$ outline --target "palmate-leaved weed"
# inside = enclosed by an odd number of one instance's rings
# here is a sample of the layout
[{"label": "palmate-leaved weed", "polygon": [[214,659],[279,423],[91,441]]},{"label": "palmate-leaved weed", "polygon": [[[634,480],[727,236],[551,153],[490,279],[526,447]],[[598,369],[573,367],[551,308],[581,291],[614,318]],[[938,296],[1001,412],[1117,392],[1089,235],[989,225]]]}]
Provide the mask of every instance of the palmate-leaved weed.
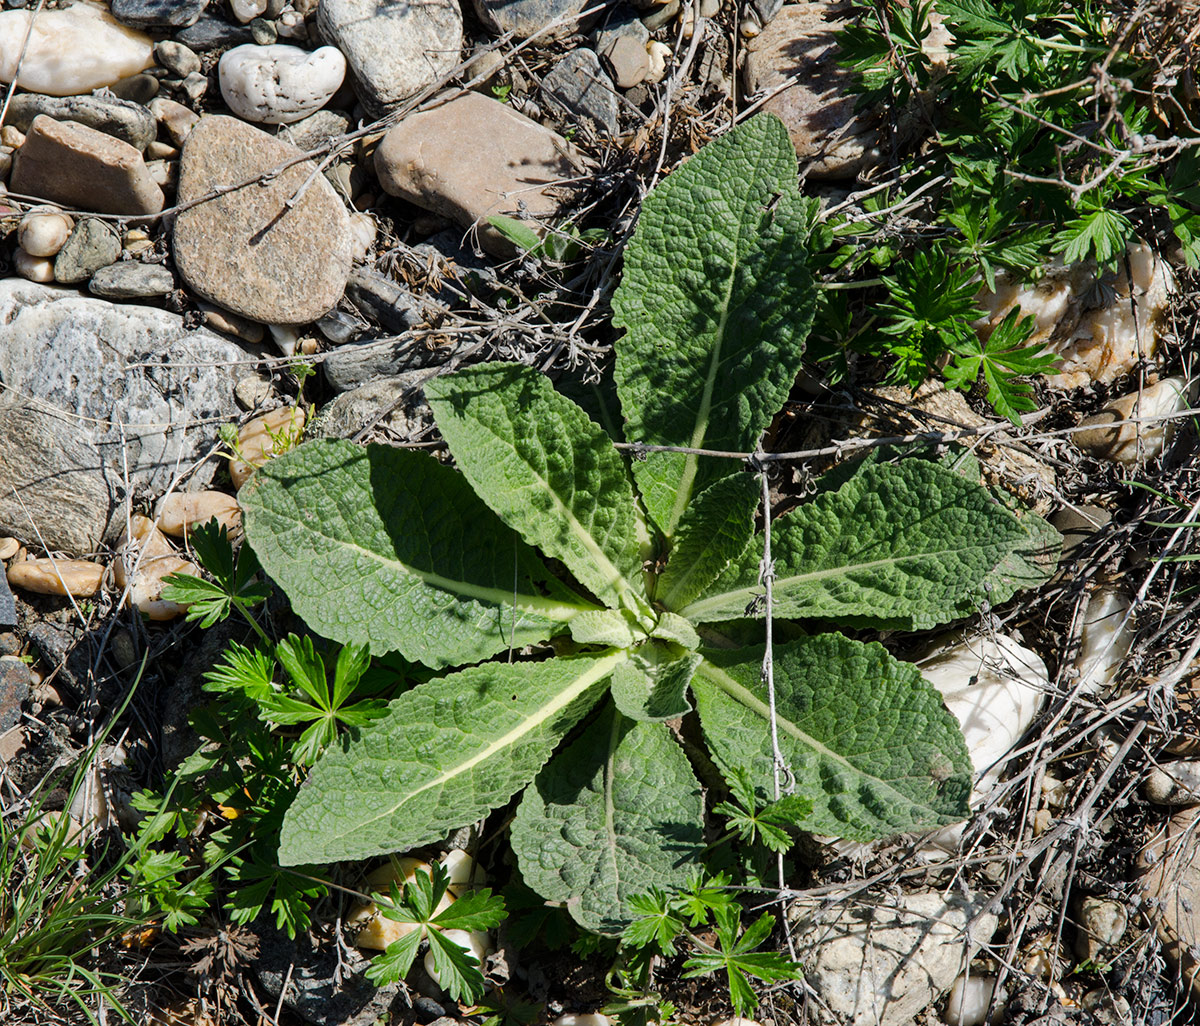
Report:
[{"label": "palmate-leaved weed", "polygon": [[[248,541],[301,618],[319,635],[424,664],[439,674],[394,698],[381,718],[338,738],[318,759],[283,820],[278,857],[283,866],[364,858],[430,844],[517,798],[509,837],[525,882],[589,930],[616,937],[637,915],[630,899],[650,888],[685,889],[705,855],[703,792],[674,727],[682,719],[732,785],[734,828],[781,843],[793,815],[810,831],[862,839],[963,819],[972,771],[958,726],[918,671],[883,649],[829,630],[831,624],[923,630],[1005,600],[1052,571],[1056,535],[1042,520],[1007,509],[968,472],[923,459],[868,459],[822,480],[811,500],[771,523],[773,617],[802,620],[811,631],[773,648],[774,695],[761,682],[764,644],[746,640],[769,610],[764,597],[759,475],[703,452],[753,453],[799,372],[815,298],[803,246],[814,208],[798,192],[795,153],[780,121],[760,115],[719,138],[663,181],[644,204],[613,304],[618,339],[614,377],[623,441],[641,447],[630,461],[601,427],[532,368],[500,362],[468,368],[428,383],[426,393],[458,469],[413,450],[312,441],[262,467],[240,493]],[[730,917],[725,956],[748,954],[766,932],[759,920],[746,935]],[[800,801],[777,805],[772,719],[778,748]]]},{"label": "palmate-leaved weed", "polygon": [[[1023,279],[1058,259],[1069,264],[1091,260],[1102,269],[1118,269],[1135,236],[1176,239],[1189,266],[1200,266],[1200,191],[1197,187],[1197,140],[1169,83],[1154,81],[1156,54],[1131,45],[1146,24],[1130,24],[1128,9],[1104,0],[918,0],[912,3],[859,3],[839,41],[844,63],[858,73],[864,109],[890,117],[887,151],[901,155],[892,186],[869,197],[860,215],[836,214],[815,232],[825,276],[853,285],[860,269],[898,267],[881,282],[887,293],[867,292],[854,318],[845,292],[825,293],[820,334],[832,346],[895,356],[890,380],[916,386],[945,362],[947,383],[968,390],[983,376],[990,404],[1010,420],[1034,406],[1027,389],[1015,380],[1047,369],[1048,362],[1023,346],[1029,332],[1017,321],[1005,328],[1002,353],[971,342],[972,296],[982,285],[994,290],[998,272]],[[940,57],[932,43],[940,36],[946,49]]]}]

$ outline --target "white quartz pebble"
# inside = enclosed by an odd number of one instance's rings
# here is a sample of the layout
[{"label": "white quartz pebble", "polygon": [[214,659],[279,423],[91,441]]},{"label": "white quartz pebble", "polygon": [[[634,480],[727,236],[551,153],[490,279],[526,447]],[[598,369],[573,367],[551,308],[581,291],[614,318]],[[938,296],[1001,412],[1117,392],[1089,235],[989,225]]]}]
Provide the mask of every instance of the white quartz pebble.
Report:
[{"label": "white quartz pebble", "polygon": [[222,96],[231,110],[246,121],[268,124],[289,124],[303,119],[323,106],[340,86],[345,76],[346,60],[340,51],[328,45],[311,52],[283,44],[266,45],[244,44],[226,52],[219,61],[219,79]]},{"label": "white quartz pebble", "polygon": [[371,216],[362,212],[355,212],[350,215],[349,221],[352,244],[352,258],[355,263],[364,261],[368,255],[377,233],[377,224]]},{"label": "white quartz pebble", "polygon": [[32,281],[45,284],[54,282],[54,260],[49,258],[34,256],[18,246],[14,255],[14,267],[18,275]]},{"label": "white quartz pebble", "polygon": [[264,14],[268,5],[267,0],[230,0],[230,7],[236,19],[243,24],[247,23]]},{"label": "white quartz pebble", "polygon": [[[956,979],[949,993],[942,1018],[948,1026],[982,1026],[986,1021],[997,981],[996,977],[964,974]],[[996,1012],[993,1017],[998,1020],[1002,1014],[1006,995],[1002,990],[998,1001]]]},{"label": "white quartz pebble", "polygon": [[1080,426],[1086,429],[1074,432],[1073,441],[1078,447],[1091,454],[1130,466],[1155,457],[1163,450],[1174,429],[1173,415],[1188,409],[1190,384],[1182,378],[1166,378],[1139,391],[1115,399],[1098,413],[1083,420]]},{"label": "white quartz pebble", "polygon": [[[59,96],[86,94],[136,74],[154,65],[153,44],[149,36],[121,25],[105,10],[92,4],[78,3],[67,8],[39,11],[29,31],[32,10],[13,10],[0,13],[0,81],[11,83],[20,63],[19,86],[29,91]],[[21,53],[27,31],[30,37],[23,59]]]},{"label": "white quartz pebble", "polygon": [[600,1013],[570,1013],[559,1016],[550,1026],[612,1026],[613,1021],[607,1016]]},{"label": "white quartz pebble", "polygon": [[1109,586],[1101,586],[1089,599],[1082,628],[1079,652],[1074,663],[1080,674],[1079,692],[1087,695],[1106,691],[1129,652],[1135,635],[1132,619],[1129,615],[1131,600],[1127,595]]},{"label": "white quartz pebble", "polygon": [[74,225],[73,219],[69,215],[51,208],[43,207],[35,207],[25,214],[18,227],[18,244],[33,257],[50,257],[56,255],[65,243]]},{"label": "white quartz pebble", "polygon": [[[475,957],[481,967],[487,954],[493,949],[489,935],[482,931],[473,931],[469,932],[457,929],[450,929],[442,931],[445,938],[453,942]],[[445,986],[435,968],[433,952],[431,951],[426,954],[424,961],[424,966],[428,975],[440,986]]]}]

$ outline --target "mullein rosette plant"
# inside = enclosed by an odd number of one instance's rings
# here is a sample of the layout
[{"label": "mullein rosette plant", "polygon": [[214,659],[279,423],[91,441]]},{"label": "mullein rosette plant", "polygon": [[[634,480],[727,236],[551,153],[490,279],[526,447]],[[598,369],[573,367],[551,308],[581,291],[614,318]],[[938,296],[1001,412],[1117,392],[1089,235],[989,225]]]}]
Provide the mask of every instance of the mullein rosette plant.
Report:
[{"label": "mullein rosette plant", "polygon": [[614,374],[623,440],[643,446],[626,457],[605,429],[530,367],[504,362],[471,367],[429,382],[425,392],[458,469],[414,451],[328,440],[312,441],[264,466],[240,494],[249,544],[309,627],[332,640],[401,655],[442,673],[393,699],[381,716],[344,735],[321,754],[285,816],[278,856],[283,866],[360,859],[429,844],[517,799],[510,839],[525,882],[590,930],[615,936],[633,919],[632,896],[685,887],[705,849],[705,796],[680,736],[701,738],[713,763],[747,799],[774,800],[777,746],[808,831],[862,840],[964,819],[973,773],[959,727],[915,667],[830,627],[926,629],[1005,600],[1053,570],[1055,533],[1039,518],[1012,510],[970,475],[932,459],[868,459],[823,478],[813,498],[770,523],[774,617],[805,622],[773,647],[774,704],[760,677],[764,644],[737,645],[767,613],[762,581],[761,478],[739,462],[694,451],[754,452],[800,369],[815,296],[803,248],[814,207],[798,193],[796,157],[782,123],[762,114],[721,136],[663,181],[646,200],[613,303],[618,339]]}]

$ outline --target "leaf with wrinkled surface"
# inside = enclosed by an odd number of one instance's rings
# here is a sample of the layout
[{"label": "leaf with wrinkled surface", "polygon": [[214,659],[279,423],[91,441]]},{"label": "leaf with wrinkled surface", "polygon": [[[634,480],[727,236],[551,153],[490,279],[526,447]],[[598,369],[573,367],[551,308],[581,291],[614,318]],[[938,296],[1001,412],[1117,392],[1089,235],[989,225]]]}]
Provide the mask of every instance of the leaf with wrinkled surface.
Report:
[{"label": "leaf with wrinkled surface", "polygon": [[[814,806],[803,827],[809,831],[862,840],[959,821],[966,817],[973,772],[959,726],[943,705],[939,693],[922,679],[916,667],[896,660],[878,643],[861,643],[832,633],[773,646],[778,734],[781,752],[795,779],[795,793],[812,798]],[[746,767],[761,801],[773,795],[773,764],[766,690],[760,681],[762,646],[733,652],[707,652],[692,682],[692,691],[708,744],[724,765]]]},{"label": "leaf with wrinkled surface", "polygon": [[574,919],[587,929],[615,936],[635,916],[628,899],[655,886],[667,889],[684,886],[703,845],[701,792],[687,759],[664,724],[631,722],[609,705],[578,741],[554,757],[523,796],[512,826],[511,840],[524,880],[547,899],[563,902]]},{"label": "leaf with wrinkled surface", "polygon": [[601,657],[556,658],[543,663],[485,664],[421,684],[390,703],[387,714],[321,757],[285,816],[278,856],[282,865],[341,861],[400,851],[431,842],[489,813],[531,780],[547,760],[554,747],[597,700],[604,682],[625,656],[619,652]]},{"label": "leaf with wrinkled surface", "polygon": [[[819,617],[856,625],[925,630],[955,617],[963,603],[981,600],[984,581],[995,567],[1030,540],[1026,529],[982,487],[934,463],[911,459],[899,464],[868,464],[834,492],[826,492],[772,523],[772,553],[775,564],[774,616]],[[762,539],[757,537],[705,595],[678,611],[696,622],[764,615],[758,578]]]},{"label": "leaf with wrinkled surface", "polygon": [[633,493],[622,458],[602,430],[574,403],[555,392],[546,376],[520,364],[494,363],[465,369],[429,382],[424,388],[439,427],[460,469],[483,500],[529,543],[563,562],[575,577],[604,604],[642,611],[649,607],[641,581],[641,560]]},{"label": "leaf with wrinkled surface", "polygon": [[[773,115],[760,113],[709,144],[659,184],[644,201],[635,235],[626,249],[623,276],[613,298],[613,324],[627,332],[616,344],[615,378],[631,442],[750,452],[786,398],[799,369],[813,313],[814,294],[803,245],[807,230],[806,202],[798,190],[796,154],[783,123]],[[735,461],[672,453],[653,453],[633,467],[648,513],[670,541],[692,496],[739,467]]]},{"label": "leaf with wrinkled surface", "polygon": [[638,721],[662,721],[681,717],[692,709],[686,698],[688,687],[701,658],[694,651],[680,655],[661,644],[650,642],[629,653],[628,660],[614,671],[609,690],[617,707],[623,715]]},{"label": "leaf with wrinkled surface", "polygon": [[268,574],[284,589],[295,611],[313,630],[342,643],[369,644],[375,654],[398,650],[407,658],[434,667],[476,662],[508,648],[540,642],[566,629],[564,625],[581,610],[594,607],[555,581],[537,556],[474,495],[463,476],[423,454],[382,446],[359,447],[343,441],[316,441],[304,445],[264,465],[239,493],[247,538]]}]

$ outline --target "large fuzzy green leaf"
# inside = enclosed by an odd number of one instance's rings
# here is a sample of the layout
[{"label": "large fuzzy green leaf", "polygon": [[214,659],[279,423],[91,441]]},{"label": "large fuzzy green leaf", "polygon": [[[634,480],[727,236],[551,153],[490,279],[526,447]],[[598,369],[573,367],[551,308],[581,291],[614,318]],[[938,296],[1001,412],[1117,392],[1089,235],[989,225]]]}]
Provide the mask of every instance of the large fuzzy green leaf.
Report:
[{"label": "large fuzzy green leaf", "polygon": [[[712,142],[663,181],[644,201],[635,235],[626,249],[623,277],[613,299],[613,322],[627,332],[617,343],[615,374],[629,441],[731,451],[751,451],[786,398],[799,368],[812,316],[813,292],[803,244],[806,234],[806,208],[798,190],[796,155],[784,125],[773,115],[761,113]],[[738,469],[735,461],[659,452],[633,465],[648,513],[670,540],[691,498],[715,479]]]},{"label": "large fuzzy green leaf", "polygon": [[[964,605],[984,598],[982,585],[992,571],[1015,550],[1031,544],[1028,530],[983,488],[938,465],[918,460],[866,466],[835,491],[825,493],[772,523],[772,553],[775,563],[774,616],[832,618],[844,623],[923,630],[956,617]],[[678,611],[694,621],[711,621],[763,614],[758,580],[762,538],[756,538],[705,595]]]},{"label": "large fuzzy green leaf", "polygon": [[579,581],[607,605],[647,611],[648,606],[641,580],[641,559],[633,494],[624,463],[608,436],[575,404],[554,391],[545,375],[519,364],[495,363],[471,368],[429,382],[424,390],[457,463],[478,494],[510,527],[546,554],[561,560]]},{"label": "large fuzzy green leaf", "polygon": [[679,609],[701,595],[745,549],[754,534],[754,516],[760,497],[760,488],[755,478],[747,474],[737,474],[716,481],[697,496],[682,515],[672,550],[665,569],[658,582],[655,598],[668,609]]},{"label": "large fuzzy green leaf", "polygon": [[296,613],[315,631],[343,643],[369,644],[375,653],[397,650],[409,659],[435,667],[476,662],[506,649],[546,640],[582,609],[593,607],[555,582],[536,555],[476,497],[462,476],[425,455],[383,446],[360,447],[341,441],[312,441],[262,467],[239,493],[247,537],[266,570],[286,592]]},{"label": "large fuzzy green leaf", "polygon": [[[960,729],[942,703],[939,693],[921,678],[915,666],[893,659],[879,643],[862,643],[828,633],[773,646],[778,732],[781,751],[794,778],[796,793],[813,799],[814,807],[804,826],[811,831],[860,840],[959,821],[967,816],[972,770]],[[724,765],[746,767],[762,799],[773,797],[773,766],[766,687],[760,683],[763,648],[730,652],[707,652],[691,685],[707,742]]]},{"label": "large fuzzy green leaf", "polygon": [[680,653],[677,647],[650,641],[629,653],[629,659],[613,672],[610,689],[615,704],[623,715],[637,721],[662,721],[684,716],[691,708],[686,697],[688,686],[700,661],[698,653],[692,652]]},{"label": "large fuzzy green leaf", "polygon": [[626,658],[621,652],[598,657],[561,658],[539,663],[494,663],[472,668],[421,684],[390,703],[387,714],[321,757],[286,814],[278,857],[282,865],[333,862],[405,850],[443,837],[447,832],[484,816],[533,779],[559,741],[594,704],[608,675]]},{"label": "large fuzzy green leaf", "polygon": [[702,848],[702,806],[700,788],[687,759],[664,724],[638,723],[621,716],[610,704],[577,742],[555,756],[523,796],[512,826],[511,840],[524,880],[546,898],[564,903],[572,916],[587,929],[606,934],[617,934],[631,918],[628,898],[656,887],[667,889],[684,885]]}]

